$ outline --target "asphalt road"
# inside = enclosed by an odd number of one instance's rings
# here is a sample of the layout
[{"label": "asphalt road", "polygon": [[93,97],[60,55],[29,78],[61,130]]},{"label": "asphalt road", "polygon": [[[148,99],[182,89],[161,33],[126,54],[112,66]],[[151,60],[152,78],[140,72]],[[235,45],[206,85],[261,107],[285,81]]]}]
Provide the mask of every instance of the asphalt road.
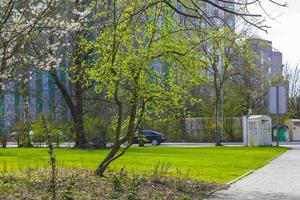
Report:
[{"label": "asphalt road", "polygon": [[[202,147],[215,146],[215,144],[213,143],[163,143],[159,145],[161,146],[178,147]],[[227,146],[242,146],[242,143],[238,143],[238,142],[236,143],[225,143],[222,145]],[[60,144],[60,147],[73,147],[74,145],[74,143],[64,143]],[[17,147],[17,144],[15,143],[8,143],[7,146],[8,148],[13,147]],[[152,146],[152,144],[145,144],[145,146]],[[42,147],[47,147],[47,145],[45,144],[43,144]],[[132,145],[135,146],[139,146],[136,144]]]},{"label": "asphalt road", "polygon": [[[162,143],[160,146],[180,147],[202,147],[215,146],[215,144],[213,143]],[[300,148],[300,142],[282,142],[281,141],[280,146],[292,147],[296,147],[299,146]],[[242,146],[244,145],[240,142],[232,142],[230,143],[224,143],[221,145],[228,146]],[[60,147],[73,147],[75,143],[71,142],[69,143],[64,143],[60,144]],[[11,142],[7,144],[8,149],[10,147],[17,147],[17,144],[15,143],[11,143]],[[153,146],[150,144],[145,144],[145,146]],[[44,143],[43,147],[47,147],[46,143],[45,145]],[[277,142],[273,142],[274,147],[276,143]],[[136,144],[132,145],[135,146],[139,146]],[[1,149],[1,145],[0,147]]]},{"label": "asphalt road", "polygon": [[269,164],[246,177],[234,183],[226,190],[219,191],[212,195],[211,200],[277,200],[300,200],[300,146],[296,145],[288,145],[294,149],[288,151],[281,156],[270,162]]}]

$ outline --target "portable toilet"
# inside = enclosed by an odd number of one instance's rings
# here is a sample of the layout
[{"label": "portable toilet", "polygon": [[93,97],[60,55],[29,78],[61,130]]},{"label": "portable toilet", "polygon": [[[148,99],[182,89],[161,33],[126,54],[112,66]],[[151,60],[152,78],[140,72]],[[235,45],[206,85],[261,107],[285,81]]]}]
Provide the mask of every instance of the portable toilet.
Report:
[{"label": "portable toilet", "polygon": [[247,145],[250,146],[271,146],[272,144],[272,121],[270,117],[265,115],[253,115],[248,117],[248,122],[247,141]]},{"label": "portable toilet", "polygon": [[289,129],[289,140],[292,141],[300,141],[300,120],[298,119],[289,119],[285,121],[285,125],[287,125]]}]

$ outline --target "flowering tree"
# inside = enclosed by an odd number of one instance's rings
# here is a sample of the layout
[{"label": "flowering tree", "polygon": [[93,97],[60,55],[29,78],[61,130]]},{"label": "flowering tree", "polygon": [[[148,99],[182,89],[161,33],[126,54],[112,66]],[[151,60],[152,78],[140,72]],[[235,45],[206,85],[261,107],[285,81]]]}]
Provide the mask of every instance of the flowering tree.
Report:
[{"label": "flowering tree", "polygon": [[[84,112],[84,95],[90,86],[86,77],[86,72],[92,59],[91,54],[92,51],[85,51],[80,44],[86,41],[93,40],[95,34],[101,30],[102,24],[107,18],[106,8],[108,2],[92,1],[91,3],[81,0],[73,1],[69,1],[62,3],[60,7],[55,14],[50,17],[44,24],[40,32],[37,33],[38,36],[33,43],[33,45],[36,49],[34,58],[36,63],[35,65],[39,68],[49,71],[55,83],[61,92],[64,99],[70,111],[74,123],[75,141],[75,147],[84,148],[88,146],[84,130],[83,116]],[[68,77],[68,83],[60,79],[60,73],[66,73]]]},{"label": "flowering tree", "polygon": [[[16,81],[23,82],[23,85],[27,85],[29,80],[30,74],[19,73],[22,71],[30,71],[32,63],[32,57],[28,51],[28,44],[34,32],[39,29],[40,23],[50,16],[57,6],[57,1],[55,0],[44,1],[24,0],[0,0],[0,79],[1,93],[2,93],[5,85],[10,81]],[[28,127],[29,112],[29,98],[25,98],[24,106],[25,114],[24,118],[26,126]],[[29,138],[29,129],[27,128],[24,133],[25,137]],[[30,138],[23,146],[31,146]]]},{"label": "flowering tree", "polygon": [[15,66],[21,61],[27,62],[28,57],[24,55],[26,51],[25,44],[28,40],[33,32],[33,31],[37,29],[41,21],[45,19],[52,12],[56,5],[57,1],[55,0],[44,1],[24,0],[1,0],[0,3],[0,72],[1,74],[0,79],[0,83],[2,86],[17,75],[13,72],[15,72],[16,68]]}]

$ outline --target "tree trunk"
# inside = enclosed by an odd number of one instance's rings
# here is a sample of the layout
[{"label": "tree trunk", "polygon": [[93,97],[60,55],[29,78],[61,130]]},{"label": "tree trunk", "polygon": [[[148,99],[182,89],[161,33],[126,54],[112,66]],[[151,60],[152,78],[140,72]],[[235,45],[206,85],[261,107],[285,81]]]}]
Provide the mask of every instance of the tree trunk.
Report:
[{"label": "tree trunk", "polygon": [[116,130],[115,135],[115,141],[113,147],[109,153],[100,164],[97,168],[95,173],[99,176],[104,176],[104,173],[108,166],[113,160],[113,159],[117,154],[120,148],[121,143],[120,142],[120,138],[122,123],[122,117],[123,113],[122,104],[117,98],[117,92],[116,90],[115,99],[115,100],[118,106],[118,121]]},{"label": "tree trunk", "polygon": [[85,148],[88,146],[87,143],[84,130],[83,111],[83,93],[82,86],[80,82],[81,81],[77,81],[75,85],[75,99],[73,100],[63,82],[60,80],[56,71],[52,70],[50,72],[56,84],[60,90],[66,102],[71,113],[74,124],[75,140],[75,148]]},{"label": "tree trunk", "polygon": [[[104,176],[104,173],[107,168],[111,162],[122,156],[132,144],[133,138],[133,133],[135,128],[134,125],[135,120],[136,116],[137,106],[135,102],[133,106],[132,105],[131,113],[129,121],[127,133],[125,137],[121,139],[120,138],[121,129],[122,125],[122,104],[117,99],[117,103],[119,107],[119,109],[118,124],[116,132],[115,142],[112,149],[106,157],[100,164],[97,169],[95,173],[99,176]],[[128,144],[125,149],[120,152],[119,152],[121,144],[125,142],[126,141],[128,141]]]},{"label": "tree trunk", "polygon": [[215,106],[215,145],[217,146],[221,146],[220,134],[219,129],[219,111],[218,113],[219,107],[219,94],[218,89],[216,89],[216,93]]},{"label": "tree trunk", "polygon": [[1,136],[0,135],[2,148],[6,148],[7,144],[7,135],[5,134]]},{"label": "tree trunk", "polygon": [[23,97],[24,113],[24,121],[23,134],[24,134],[26,139],[25,140],[23,144],[23,146],[27,147],[31,147],[33,146],[31,142],[29,126],[30,116],[30,112],[29,99],[29,95],[26,91],[25,94]]},{"label": "tree trunk", "polygon": [[[75,141],[75,147],[78,148],[85,148],[88,146],[87,141],[85,135],[84,129],[83,110],[83,100],[82,93],[79,93],[80,94],[76,94],[75,105],[70,107],[69,107],[71,112],[74,123]],[[75,92],[77,93],[79,92]]]},{"label": "tree trunk", "polygon": [[119,152],[120,146],[121,145],[114,145],[112,149],[102,162],[100,164],[97,168],[95,174],[101,177],[105,176],[104,175],[104,173],[108,166],[113,160],[112,160],[117,153]]},{"label": "tree trunk", "polygon": [[185,114],[183,110],[180,120],[180,125],[181,133],[181,137],[183,140],[183,142],[187,142],[188,138],[188,136],[186,130],[185,118]]},{"label": "tree trunk", "polygon": [[83,113],[81,109],[77,107],[76,111],[77,115],[75,119],[74,120],[74,128],[76,137],[75,138],[75,147],[80,148],[86,148],[88,146],[87,143],[84,131]]}]

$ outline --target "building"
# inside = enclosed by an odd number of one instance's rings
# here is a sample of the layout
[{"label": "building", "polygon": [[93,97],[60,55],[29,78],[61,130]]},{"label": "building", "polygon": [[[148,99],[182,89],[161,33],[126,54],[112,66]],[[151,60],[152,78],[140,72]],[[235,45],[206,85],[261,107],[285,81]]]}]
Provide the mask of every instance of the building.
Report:
[{"label": "building", "polygon": [[264,40],[256,38],[252,39],[249,39],[248,42],[253,51],[256,53],[255,63],[255,67],[257,71],[257,79],[260,75],[258,82],[257,87],[260,87],[259,91],[261,92],[259,100],[256,105],[261,108],[260,113],[264,114],[268,113],[267,108],[269,104],[268,92],[268,88],[272,85],[281,84],[285,84],[283,73],[282,53],[274,49],[271,41]]},{"label": "building", "polygon": [[[33,74],[28,86],[30,91],[29,103],[31,118],[32,121],[41,113],[53,113],[53,119],[59,120],[62,119],[66,119],[70,117],[69,111],[59,90],[56,86],[48,72],[44,71],[40,71]],[[6,85],[7,92],[0,97],[0,129],[4,130],[10,127],[10,126],[24,115],[23,96],[17,93],[17,86],[11,83]],[[259,43],[253,41],[253,45],[256,45],[255,49],[262,55],[262,62],[256,64],[267,74],[269,67],[266,71],[265,63],[270,59],[274,61],[270,69],[271,69],[272,76],[281,72],[282,72],[282,65],[278,64],[282,61],[282,56],[280,52],[275,52],[272,48],[262,48]],[[232,29],[235,29],[235,16],[204,2],[198,2],[205,10],[208,18],[211,18],[216,25],[226,25]],[[235,0],[220,1],[215,0],[214,2],[223,7],[230,10],[235,10]],[[64,82],[68,83],[67,74],[61,72],[60,77]],[[179,9],[184,10],[184,6],[178,4]],[[183,16],[180,16],[179,20],[183,20]]]},{"label": "building", "polygon": [[271,85],[273,80],[277,78],[275,77],[282,78],[283,68],[282,57],[282,53],[277,50],[274,49],[271,41],[264,40],[255,38],[256,39],[249,39],[248,41],[253,51],[257,54],[257,58],[255,63],[257,68],[261,71],[262,76],[263,76],[268,79],[269,79],[269,85]]},{"label": "building", "polygon": [[[37,71],[31,75],[31,78],[28,84],[29,98],[29,102],[30,120],[33,121],[38,115],[42,113],[47,114],[51,114],[48,116],[55,120],[65,120],[70,118],[70,113],[68,108],[64,100],[60,91],[56,86],[50,74],[46,71]],[[24,118],[24,96],[20,94],[18,86],[13,82],[11,82],[5,86],[4,91],[5,91],[0,97],[0,135],[5,133],[9,131],[15,123]],[[66,73],[61,72],[60,77],[64,82],[68,83],[67,77]]]}]

